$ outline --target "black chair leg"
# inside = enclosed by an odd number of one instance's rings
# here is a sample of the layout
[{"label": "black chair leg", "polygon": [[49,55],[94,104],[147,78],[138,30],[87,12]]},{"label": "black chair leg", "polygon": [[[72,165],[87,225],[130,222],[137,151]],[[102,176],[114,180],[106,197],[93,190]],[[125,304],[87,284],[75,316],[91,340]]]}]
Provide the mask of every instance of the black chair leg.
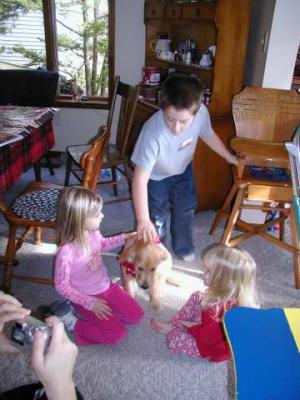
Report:
[{"label": "black chair leg", "polygon": [[68,153],[67,155],[66,170],[65,177],[65,181],[64,185],[67,186],[69,186],[70,175],[71,171],[72,163],[72,159],[70,155]]},{"label": "black chair leg", "polygon": [[39,182],[41,181],[41,169],[40,160],[38,160],[34,165],[35,180]]},{"label": "black chair leg", "polygon": [[[34,165],[35,180],[40,182],[42,180],[41,177],[41,160],[38,160]],[[45,154],[46,163],[48,170],[49,168],[50,175],[55,175],[54,167],[53,166],[49,152]]]},{"label": "black chair leg", "polygon": [[46,159],[47,167],[49,171],[51,176],[55,175],[54,167],[52,163],[50,152],[49,152],[47,153],[46,153],[45,157]]},{"label": "black chair leg", "polygon": [[114,167],[111,168],[112,178],[113,182],[116,182],[116,184],[113,184],[113,190],[114,196],[117,196],[118,195],[117,180],[117,173],[116,175],[117,169]]}]

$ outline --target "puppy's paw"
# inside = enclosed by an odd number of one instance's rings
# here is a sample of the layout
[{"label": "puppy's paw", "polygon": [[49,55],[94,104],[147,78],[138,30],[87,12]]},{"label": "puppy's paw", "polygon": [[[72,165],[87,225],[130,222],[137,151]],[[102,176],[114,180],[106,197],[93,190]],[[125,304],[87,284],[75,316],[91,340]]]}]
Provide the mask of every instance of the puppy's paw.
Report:
[{"label": "puppy's paw", "polygon": [[135,293],[134,286],[132,282],[123,282],[122,285],[124,290],[133,298],[135,297]]},{"label": "puppy's paw", "polygon": [[151,306],[154,311],[160,311],[161,307],[160,300],[157,298],[153,299],[151,299],[150,302]]},{"label": "puppy's paw", "polygon": [[128,290],[126,290],[129,295],[133,298],[135,298],[135,292],[133,287],[129,287],[131,288],[128,288]]},{"label": "puppy's paw", "polygon": [[182,284],[180,280],[176,277],[172,276],[170,276],[166,279],[166,283],[173,286],[178,287],[180,287]]}]

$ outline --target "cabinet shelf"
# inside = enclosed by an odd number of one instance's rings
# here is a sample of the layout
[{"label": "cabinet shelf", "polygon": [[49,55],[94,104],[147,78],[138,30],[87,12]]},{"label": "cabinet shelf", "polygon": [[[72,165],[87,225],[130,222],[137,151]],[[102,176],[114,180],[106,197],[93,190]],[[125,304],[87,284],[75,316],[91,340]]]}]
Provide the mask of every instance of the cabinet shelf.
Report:
[{"label": "cabinet shelf", "polygon": [[198,65],[194,64],[187,64],[180,62],[176,62],[167,60],[163,60],[155,57],[146,57],[146,65],[151,66],[158,67],[163,75],[168,73],[168,69],[174,68],[178,73],[189,74],[195,74],[201,81],[205,87],[210,89],[212,88],[214,73],[214,68],[208,68],[210,69],[203,68]]},{"label": "cabinet shelf", "polygon": [[[175,68],[178,73],[195,74],[212,93],[210,108],[211,112],[218,114],[230,114],[233,95],[241,90],[243,82],[245,58],[248,34],[251,0],[229,0],[199,1],[195,3],[172,3],[168,1],[160,2],[156,0],[145,0],[145,65],[159,67],[164,75],[171,68]],[[153,41],[167,36],[170,40],[170,50],[180,49],[183,43],[189,40],[195,42],[196,55],[198,61],[206,50],[211,46],[216,46],[216,53],[213,67],[208,69],[192,64],[187,64],[166,60],[157,59],[153,47]]]},{"label": "cabinet shelf", "polygon": [[204,68],[196,64],[186,64],[182,62],[177,62],[169,60],[165,60],[158,58],[153,57],[149,57],[149,62],[151,62],[157,66],[161,68],[167,68],[171,67],[183,69],[183,68],[192,72],[194,69],[206,72],[210,74],[214,72],[214,68],[213,67],[209,68]]}]

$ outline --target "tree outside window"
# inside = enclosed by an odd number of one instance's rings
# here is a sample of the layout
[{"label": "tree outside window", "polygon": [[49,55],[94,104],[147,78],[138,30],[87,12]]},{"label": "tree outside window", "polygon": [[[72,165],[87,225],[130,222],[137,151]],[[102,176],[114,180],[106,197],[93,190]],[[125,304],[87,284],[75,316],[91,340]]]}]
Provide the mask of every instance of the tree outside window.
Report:
[{"label": "tree outside window", "polygon": [[112,45],[113,37],[112,26],[114,6],[112,0],[1,0],[0,5],[0,68],[18,68],[58,70],[60,77],[60,95],[66,98],[71,96],[80,100],[86,100],[98,97],[108,98],[110,78],[113,74],[112,55]]}]

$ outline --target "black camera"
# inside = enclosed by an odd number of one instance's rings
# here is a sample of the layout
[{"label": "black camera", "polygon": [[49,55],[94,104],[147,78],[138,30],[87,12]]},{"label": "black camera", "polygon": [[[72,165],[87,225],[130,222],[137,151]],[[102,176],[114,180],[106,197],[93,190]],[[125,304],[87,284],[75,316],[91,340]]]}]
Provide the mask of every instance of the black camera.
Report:
[{"label": "black camera", "polygon": [[46,339],[46,348],[50,342],[51,336],[51,328],[46,323],[39,320],[31,316],[27,316],[24,320],[16,322],[7,323],[4,327],[4,332],[10,341],[14,344],[19,348],[26,350],[30,349],[33,341],[34,336],[37,331],[41,331]]}]

